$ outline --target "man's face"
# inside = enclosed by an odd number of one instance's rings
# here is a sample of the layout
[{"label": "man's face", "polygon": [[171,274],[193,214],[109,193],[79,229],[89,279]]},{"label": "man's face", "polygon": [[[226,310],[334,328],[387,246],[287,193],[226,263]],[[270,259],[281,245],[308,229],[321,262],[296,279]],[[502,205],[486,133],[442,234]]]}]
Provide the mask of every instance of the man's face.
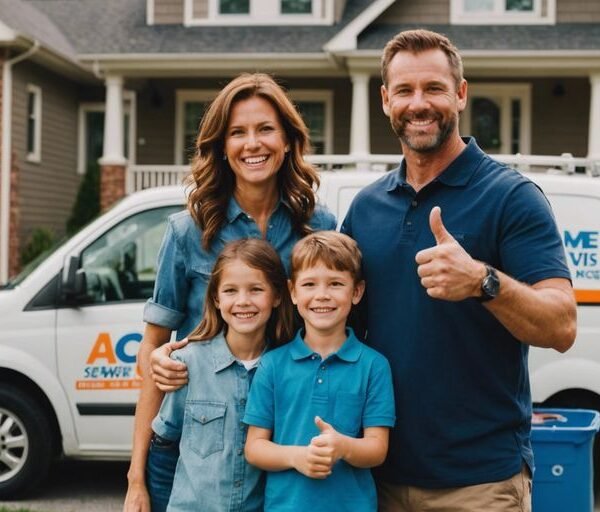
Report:
[{"label": "man's face", "polygon": [[447,57],[442,50],[434,49],[415,54],[404,51],[397,53],[389,63],[387,74],[387,87],[382,85],[381,90],[384,113],[389,117],[392,128],[401,141],[403,148],[419,153],[431,153],[441,147],[451,134],[458,136],[458,115],[466,106],[467,88],[466,81],[462,81],[458,88],[453,77]]}]

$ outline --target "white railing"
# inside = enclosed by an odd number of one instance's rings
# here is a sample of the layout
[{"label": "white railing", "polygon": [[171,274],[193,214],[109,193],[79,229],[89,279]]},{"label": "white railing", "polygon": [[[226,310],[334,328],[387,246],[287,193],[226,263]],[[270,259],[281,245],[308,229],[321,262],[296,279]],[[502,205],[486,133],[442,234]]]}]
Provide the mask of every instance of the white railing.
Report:
[{"label": "white railing", "polygon": [[[566,174],[572,174],[580,172],[593,176],[600,176],[600,161],[564,154],[560,156],[544,155],[514,155],[493,155],[494,158],[524,172],[552,172]],[[189,172],[189,165],[129,165],[127,171],[126,185],[128,193],[148,188],[171,185],[180,185]],[[323,171],[340,170],[361,170],[384,171],[397,167],[402,159],[402,155],[371,155],[310,155],[305,158]]]}]

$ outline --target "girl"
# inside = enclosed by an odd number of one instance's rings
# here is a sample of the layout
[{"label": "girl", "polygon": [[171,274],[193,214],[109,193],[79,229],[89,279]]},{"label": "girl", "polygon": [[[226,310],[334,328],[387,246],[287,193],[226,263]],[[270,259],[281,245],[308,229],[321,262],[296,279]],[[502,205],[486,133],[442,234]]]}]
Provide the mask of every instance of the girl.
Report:
[{"label": "girl", "polygon": [[179,439],[180,452],[167,510],[215,512],[234,511],[263,511],[263,480],[261,471],[246,462],[243,454],[247,428],[242,422],[250,383],[259,359],[266,347],[266,339],[274,346],[292,337],[292,305],[286,286],[285,270],[276,252],[267,242],[257,239],[244,239],[227,244],[219,256],[208,284],[202,321],[188,339],[194,342],[172,354],[173,358],[187,364],[190,376],[188,384],[175,392],[167,394],[153,423],[154,443]]}]

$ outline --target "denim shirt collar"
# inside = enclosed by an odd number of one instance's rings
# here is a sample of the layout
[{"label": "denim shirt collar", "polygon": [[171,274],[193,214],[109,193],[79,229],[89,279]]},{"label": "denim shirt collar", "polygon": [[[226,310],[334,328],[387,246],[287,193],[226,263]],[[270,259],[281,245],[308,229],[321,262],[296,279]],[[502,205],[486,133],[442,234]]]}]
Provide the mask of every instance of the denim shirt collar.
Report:
[{"label": "denim shirt collar", "polygon": [[[478,146],[473,137],[463,137],[466,146],[462,151],[449,165],[442,173],[433,180],[435,182],[440,182],[445,185],[453,187],[461,187],[467,185],[485,154]],[[410,187],[406,180],[406,161],[404,158],[397,170],[393,171],[393,177],[387,189],[388,193],[394,191],[400,188]]]},{"label": "denim shirt collar", "polygon": [[213,339],[211,346],[212,346],[212,352],[214,372],[217,373],[230,366],[237,361],[231,352],[226,341],[223,333],[222,332]]},{"label": "denim shirt collar", "polygon": [[[352,363],[358,360],[362,351],[362,345],[356,337],[352,328],[346,326],[346,331],[347,337],[345,341],[338,351],[328,356],[328,358],[335,356],[341,360]],[[300,328],[295,337],[290,343],[290,354],[293,360],[300,360],[308,358],[315,354],[305,342],[303,338],[304,334],[304,330]]]},{"label": "denim shirt collar", "polygon": [[[247,213],[241,208],[236,199],[232,195],[229,201],[228,208],[227,207],[226,217],[229,223],[233,223],[236,219],[242,215],[247,215]],[[287,202],[280,197],[277,202],[273,212],[277,211],[280,207],[282,205],[286,206],[289,209]]]}]

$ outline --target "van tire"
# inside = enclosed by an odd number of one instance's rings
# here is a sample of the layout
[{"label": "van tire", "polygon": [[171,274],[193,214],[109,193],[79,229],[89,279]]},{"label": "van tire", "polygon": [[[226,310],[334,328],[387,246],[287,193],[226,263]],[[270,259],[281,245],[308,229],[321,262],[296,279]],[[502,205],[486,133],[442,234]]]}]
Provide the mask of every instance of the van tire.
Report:
[{"label": "van tire", "polygon": [[[53,455],[53,436],[51,423],[42,406],[28,394],[13,385],[2,383],[0,390],[0,500],[22,496],[37,488],[42,481],[47,475]],[[10,459],[10,465],[5,464]]]}]

